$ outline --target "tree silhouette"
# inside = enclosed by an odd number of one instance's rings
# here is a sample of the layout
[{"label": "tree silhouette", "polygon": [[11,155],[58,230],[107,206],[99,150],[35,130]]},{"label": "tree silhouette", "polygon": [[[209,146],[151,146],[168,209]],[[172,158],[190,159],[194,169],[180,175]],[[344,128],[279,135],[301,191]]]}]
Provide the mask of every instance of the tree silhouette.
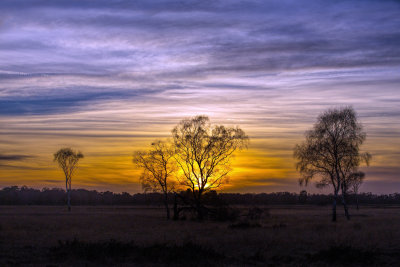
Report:
[{"label": "tree silhouette", "polygon": [[361,185],[365,177],[365,173],[360,171],[358,172],[353,173],[348,177],[346,185],[348,189],[351,189],[353,194],[355,195],[356,201],[356,209],[359,210],[359,203],[358,194],[359,188]]},{"label": "tree silhouette", "polygon": [[350,106],[345,108],[333,109],[328,110],[319,116],[312,130],[306,132],[306,140],[294,148],[294,157],[298,160],[296,167],[302,176],[299,180],[300,184],[307,183],[313,178],[318,177],[317,187],[324,187],[332,184],[334,191],[334,195],[332,211],[332,221],[336,221],[336,206],[339,190],[342,190],[342,201],[345,211],[346,218],[350,219],[346,203],[346,198],[347,182],[353,173],[356,173],[358,168],[362,161],[369,162],[371,156],[367,153],[360,153],[359,148],[365,140],[366,136],[361,124],[357,122],[357,117],[355,112]]},{"label": "tree silhouette", "polygon": [[167,215],[167,219],[170,219],[170,212],[168,202],[168,194],[174,190],[175,184],[171,177],[171,176],[176,170],[176,163],[173,158],[174,154],[174,149],[172,145],[168,143],[160,141],[156,141],[151,144],[151,148],[147,151],[138,151],[134,153],[133,162],[139,167],[143,168],[143,172],[140,179],[142,186],[145,191],[149,191],[157,192],[161,191],[164,195],[164,203]]},{"label": "tree silhouette", "polygon": [[77,167],[78,161],[82,158],[84,157],[82,153],[73,151],[71,148],[63,148],[59,150],[54,154],[54,161],[56,161],[65,174],[66,184],[67,199],[68,211],[72,210],[71,209],[71,205],[70,203],[71,197],[71,179],[73,174]]},{"label": "tree silhouette", "polygon": [[208,116],[197,116],[192,118],[183,120],[172,130],[172,133],[176,151],[175,158],[181,171],[182,175],[178,178],[182,185],[189,189],[192,193],[195,206],[199,220],[203,220],[203,212],[202,197],[205,192],[219,187],[223,184],[227,182],[227,175],[230,170],[230,161],[234,152],[246,147],[249,139],[243,130],[238,127],[233,128],[220,125],[211,127]]}]

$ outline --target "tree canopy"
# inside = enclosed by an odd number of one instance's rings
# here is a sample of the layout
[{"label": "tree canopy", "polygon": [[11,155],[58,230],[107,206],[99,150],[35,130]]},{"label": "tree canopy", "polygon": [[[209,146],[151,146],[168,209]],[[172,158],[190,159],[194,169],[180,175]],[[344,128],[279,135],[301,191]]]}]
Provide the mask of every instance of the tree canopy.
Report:
[{"label": "tree canopy", "polygon": [[143,169],[140,179],[142,186],[145,191],[162,192],[165,198],[164,201],[168,219],[170,218],[170,214],[168,204],[168,194],[174,190],[176,183],[172,176],[172,175],[176,170],[176,163],[174,159],[174,147],[169,142],[158,141],[151,143],[151,148],[146,151],[135,151],[133,158],[133,162],[139,167]]},{"label": "tree canopy", "polygon": [[85,156],[80,152],[76,152],[70,148],[63,148],[59,150],[54,154],[54,161],[56,161],[65,174],[66,185],[68,210],[70,211],[71,209],[70,201],[71,195],[71,184],[72,176],[77,167],[78,161]]},{"label": "tree canopy", "polygon": [[[334,190],[335,200],[340,189],[342,189],[342,200],[345,204],[344,196],[347,188],[347,184],[354,174],[358,172],[358,168],[363,161],[368,165],[371,157],[370,153],[360,153],[360,147],[366,139],[366,135],[361,124],[357,120],[357,116],[353,108],[349,107],[330,109],[319,116],[312,129],[305,133],[306,140],[302,143],[296,146],[294,150],[294,156],[297,160],[296,168],[302,176],[299,180],[300,184],[307,184],[312,178],[318,178],[317,187],[324,187],[332,184]],[[333,220],[336,220],[336,214],[334,210]]]},{"label": "tree canopy", "polygon": [[211,126],[208,116],[197,116],[192,118],[182,120],[172,131],[175,148],[175,158],[182,175],[178,178],[181,184],[192,191],[200,217],[201,199],[203,193],[216,188],[227,182],[227,176],[231,169],[230,164],[233,153],[246,147],[248,143],[249,139],[243,130],[238,127],[226,127],[222,125]]}]

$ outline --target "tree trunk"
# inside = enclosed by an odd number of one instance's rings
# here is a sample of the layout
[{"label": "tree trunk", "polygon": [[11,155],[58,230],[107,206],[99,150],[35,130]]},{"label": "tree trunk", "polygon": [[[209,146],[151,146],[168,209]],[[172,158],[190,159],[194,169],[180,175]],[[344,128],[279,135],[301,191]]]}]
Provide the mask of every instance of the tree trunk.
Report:
[{"label": "tree trunk", "polygon": [[358,196],[356,193],[356,206],[357,212],[359,209],[359,203]]},{"label": "tree trunk", "polygon": [[345,213],[345,217],[346,215],[347,220],[350,220],[350,215],[349,214],[347,205],[344,199],[342,201],[344,207]]},{"label": "tree trunk", "polygon": [[70,190],[68,186],[68,178],[66,174],[66,189],[67,199],[67,203],[68,211],[71,211],[70,200]]},{"label": "tree trunk", "polygon": [[203,221],[204,217],[203,210],[202,211],[202,206],[199,202],[198,204],[197,202],[196,207],[198,215],[198,219],[199,221]]},{"label": "tree trunk", "polygon": [[67,200],[68,210],[70,213],[71,209],[71,203],[70,205],[71,196],[70,195],[71,191],[69,188],[67,194]]},{"label": "tree trunk", "polygon": [[348,210],[348,209],[345,198],[345,194],[346,193],[342,192],[342,203],[344,208],[345,214],[346,219],[349,220],[350,220],[350,216]]},{"label": "tree trunk", "polygon": [[333,201],[332,212],[332,222],[336,222],[336,213],[337,197],[337,192],[335,192]]},{"label": "tree trunk", "polygon": [[174,208],[173,206],[174,213],[173,220],[178,220],[179,218],[179,214],[177,204],[177,196],[175,192],[174,195]]},{"label": "tree trunk", "polygon": [[201,201],[202,192],[200,190],[198,191],[192,191],[193,195],[194,205],[195,208],[197,213],[197,217],[198,221],[202,221],[204,218],[204,216]]},{"label": "tree trunk", "polygon": [[199,195],[197,199],[195,199],[196,203],[196,207],[198,218],[196,218],[200,221],[202,221],[204,219],[203,208],[201,202],[200,197]]},{"label": "tree trunk", "polygon": [[168,202],[168,195],[166,192],[164,202],[166,210],[167,218],[168,221],[170,218],[170,212]]}]

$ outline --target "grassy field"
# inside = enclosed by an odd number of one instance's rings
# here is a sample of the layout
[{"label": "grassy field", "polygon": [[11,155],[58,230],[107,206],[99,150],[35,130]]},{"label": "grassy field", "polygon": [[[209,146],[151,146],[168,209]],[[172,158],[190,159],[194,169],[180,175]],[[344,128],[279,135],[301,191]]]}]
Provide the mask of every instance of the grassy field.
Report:
[{"label": "grassy field", "polygon": [[[399,266],[400,260],[400,207],[363,207],[358,211],[351,209],[352,217],[350,221],[346,221],[340,209],[337,223],[330,222],[330,207],[304,206],[296,207],[292,206],[260,207],[265,210],[261,219],[254,221],[240,220],[236,222],[199,222],[190,220],[178,221],[168,221],[164,219],[164,212],[162,208],[154,207],[125,207],[97,206],[73,207],[72,212],[68,213],[65,207],[25,206],[0,206],[0,266],[30,265],[79,266],[117,265],[122,266],[138,265],[151,266],[176,265],[180,266],[195,265],[242,266],[246,265],[273,266],[279,265],[294,266],[335,266],[340,265],[363,266]],[[248,207],[241,207],[244,215]]]}]

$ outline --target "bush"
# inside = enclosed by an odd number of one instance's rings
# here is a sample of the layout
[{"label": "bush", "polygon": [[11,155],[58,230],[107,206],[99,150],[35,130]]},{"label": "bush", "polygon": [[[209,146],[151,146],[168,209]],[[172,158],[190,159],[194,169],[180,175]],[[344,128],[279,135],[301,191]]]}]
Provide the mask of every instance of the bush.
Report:
[{"label": "bush", "polygon": [[260,220],[262,215],[264,211],[260,208],[255,206],[256,207],[249,208],[247,216],[248,219],[253,221],[258,220]]},{"label": "bush", "polygon": [[219,207],[208,209],[208,214],[210,219],[218,221],[235,221],[238,219],[240,215],[240,211],[238,209],[232,208],[228,206],[221,206]]}]

